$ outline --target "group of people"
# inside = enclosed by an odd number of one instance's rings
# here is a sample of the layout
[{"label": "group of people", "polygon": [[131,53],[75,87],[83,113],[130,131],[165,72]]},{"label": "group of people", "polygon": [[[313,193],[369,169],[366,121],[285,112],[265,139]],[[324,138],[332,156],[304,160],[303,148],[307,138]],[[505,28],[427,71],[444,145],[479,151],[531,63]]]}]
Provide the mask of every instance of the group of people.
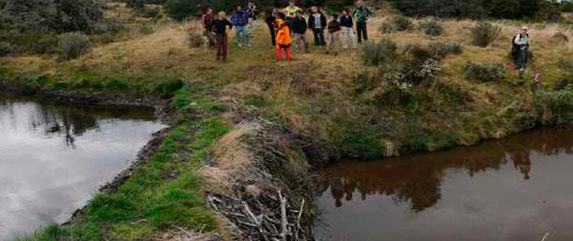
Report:
[{"label": "group of people", "polygon": [[[348,9],[343,10],[340,14],[333,13],[327,18],[324,12],[316,5],[310,6],[310,14],[306,20],[304,10],[296,5],[295,0],[291,0],[285,9],[274,9],[268,12],[266,20],[271,38],[271,44],[276,47],[276,56],[279,61],[283,60],[283,51],[287,60],[292,60],[292,49],[294,44],[298,53],[305,53],[309,51],[310,43],[306,36],[308,29],[313,33],[315,46],[326,46],[326,53],[338,54],[341,45],[345,48],[356,47],[357,43],[368,40],[367,23],[368,18],[373,14],[373,10],[365,4],[363,0],[356,0],[357,8],[352,12]],[[250,46],[252,37],[252,25],[257,15],[256,5],[250,2],[245,10],[242,5],[237,5],[231,17],[231,21],[227,20],[226,13],[221,11],[215,17],[211,8],[206,10],[201,19],[205,31],[205,35],[211,44],[217,48],[217,60],[226,61],[228,49],[228,30],[235,29],[235,38],[237,46]],[[344,36],[346,40],[342,44],[341,37]]]},{"label": "group of people", "polygon": [[[373,10],[365,4],[363,0],[355,0],[357,8],[352,11],[345,9],[340,14],[334,13],[327,18],[323,11],[316,5],[310,6],[310,14],[305,19],[305,11],[296,5],[295,0],[291,0],[285,9],[274,9],[268,13],[265,21],[268,26],[272,45],[276,47],[276,57],[278,61],[283,61],[283,51],[287,61],[292,60],[292,49],[294,44],[298,53],[307,53],[311,44],[305,35],[309,29],[313,34],[315,46],[326,46],[326,54],[338,54],[341,44],[343,48],[356,47],[357,43],[368,40],[367,20],[373,14]],[[231,21],[227,20],[226,13],[221,11],[214,17],[212,9],[208,8],[201,19],[205,30],[205,34],[210,43],[217,47],[217,60],[226,61],[228,53],[228,35],[227,30],[235,29],[235,35],[236,43],[239,47],[251,45],[252,33],[252,25],[257,16],[257,6],[250,1],[245,10],[242,5],[237,5],[231,17]],[[521,32],[512,39],[513,48],[512,52],[519,75],[523,77],[526,66],[528,62],[530,38],[527,27],[523,27]],[[346,41],[340,41],[343,35]]]}]

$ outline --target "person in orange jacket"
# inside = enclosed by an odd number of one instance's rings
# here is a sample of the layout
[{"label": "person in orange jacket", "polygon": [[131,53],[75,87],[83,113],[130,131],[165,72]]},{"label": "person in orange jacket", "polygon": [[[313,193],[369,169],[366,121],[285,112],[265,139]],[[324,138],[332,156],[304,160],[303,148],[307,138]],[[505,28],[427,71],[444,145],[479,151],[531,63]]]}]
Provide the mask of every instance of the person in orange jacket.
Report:
[{"label": "person in orange jacket", "polygon": [[276,28],[277,26],[276,37],[276,54],[278,62],[283,60],[282,54],[283,48],[286,53],[286,57],[288,61],[292,61],[292,41],[290,32],[290,28],[287,24],[285,20],[285,13],[279,13],[278,17],[275,23]]}]

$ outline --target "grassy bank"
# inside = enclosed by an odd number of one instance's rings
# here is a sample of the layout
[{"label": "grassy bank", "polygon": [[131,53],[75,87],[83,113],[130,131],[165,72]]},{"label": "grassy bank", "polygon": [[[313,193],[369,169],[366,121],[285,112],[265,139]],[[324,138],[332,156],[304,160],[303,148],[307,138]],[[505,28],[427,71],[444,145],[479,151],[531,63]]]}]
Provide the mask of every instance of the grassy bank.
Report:
[{"label": "grassy bank", "polygon": [[[113,193],[97,195],[71,225],[45,229],[29,240],[55,240],[59,238],[86,240],[129,240],[168,239],[181,233],[180,229],[224,233],[225,227],[206,206],[205,196],[218,197],[229,203],[251,203],[259,191],[276,193],[276,190],[292,190],[289,205],[312,216],[312,207],[301,205],[301,199],[308,201],[310,169],[340,157],[371,158],[400,155],[427,150],[433,151],[457,145],[470,145],[489,138],[499,138],[542,125],[570,125],[573,121],[573,68],[571,30],[566,25],[537,23],[531,25],[533,60],[525,79],[519,79],[508,56],[511,39],[522,23],[511,21],[490,21],[501,28],[499,37],[486,47],[474,46],[470,31],[478,22],[466,20],[437,20],[444,33],[436,36],[426,34],[419,26],[431,19],[409,19],[413,24],[404,31],[384,31],[384,24],[391,24],[396,14],[384,9],[369,23],[372,43],[382,40],[395,42],[395,52],[382,64],[366,65],[362,48],[342,50],[337,56],[326,55],[323,47],[314,47],[309,54],[296,54],[294,62],[276,62],[265,24],[259,21],[254,26],[254,46],[246,48],[230,47],[229,63],[216,62],[213,51],[189,46],[189,23],[162,22],[145,32],[97,46],[80,58],[63,62],[51,55],[17,55],[0,58],[0,81],[12,85],[22,85],[36,90],[89,95],[144,96],[170,100],[177,113],[177,122],[165,137],[161,146],[150,160],[135,168],[131,177]],[[436,57],[437,46],[455,46],[460,49]],[[261,210],[276,209],[276,196],[269,196]],[[410,69],[423,71],[424,75],[411,74]],[[241,195],[248,187],[252,185],[250,195]],[[539,84],[533,81],[538,73]],[[293,190],[293,185],[305,190]]]}]

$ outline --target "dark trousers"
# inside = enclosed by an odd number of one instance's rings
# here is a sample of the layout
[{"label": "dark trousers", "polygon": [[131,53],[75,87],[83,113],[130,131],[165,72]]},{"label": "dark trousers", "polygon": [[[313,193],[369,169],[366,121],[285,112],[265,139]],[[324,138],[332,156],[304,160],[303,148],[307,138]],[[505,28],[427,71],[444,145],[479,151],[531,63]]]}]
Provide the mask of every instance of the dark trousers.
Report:
[{"label": "dark trousers", "polygon": [[516,61],[516,67],[517,69],[521,69],[526,68],[528,61],[528,50],[526,49],[520,49],[517,56]]},{"label": "dark trousers", "polygon": [[228,38],[227,34],[218,34],[215,36],[216,40],[217,56],[217,60],[223,60],[223,61],[227,59],[228,49]]},{"label": "dark trousers", "polygon": [[366,41],[368,40],[367,27],[367,23],[362,21],[361,22],[357,22],[357,26],[358,42],[361,43],[362,41],[363,38],[365,42]]},{"label": "dark trousers", "polygon": [[275,27],[269,26],[269,29],[271,38],[271,42],[273,46],[276,46],[276,32],[274,28]]},{"label": "dark trousers", "polygon": [[326,44],[324,34],[324,29],[313,29],[313,33],[314,37],[315,46],[324,46]]}]

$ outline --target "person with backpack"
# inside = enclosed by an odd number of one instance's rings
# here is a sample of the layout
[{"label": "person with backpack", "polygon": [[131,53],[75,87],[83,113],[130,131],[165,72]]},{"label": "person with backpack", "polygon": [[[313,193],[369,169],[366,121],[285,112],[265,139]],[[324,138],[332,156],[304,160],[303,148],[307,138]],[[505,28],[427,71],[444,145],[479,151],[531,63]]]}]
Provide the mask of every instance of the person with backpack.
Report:
[{"label": "person with backpack", "polygon": [[215,42],[214,37],[211,30],[209,29],[211,25],[214,20],[213,11],[210,7],[206,9],[204,13],[201,17],[201,22],[203,27],[205,31],[204,35],[206,37],[210,47],[215,46]]},{"label": "person with backpack", "polygon": [[339,33],[341,30],[341,25],[339,21],[338,22],[338,18],[337,14],[333,14],[330,16],[330,20],[328,23],[327,27],[329,35],[329,38],[327,46],[327,54],[334,53],[334,55],[337,55],[339,51]]},{"label": "person with backpack", "polygon": [[293,22],[293,27],[292,31],[294,32],[294,40],[296,48],[296,52],[299,53],[306,53],[308,52],[309,44],[306,38],[306,32],[308,27],[307,24],[306,20],[304,17],[304,13],[301,9],[297,13],[297,17]]},{"label": "person with backpack", "polygon": [[226,61],[228,53],[228,37],[227,28],[228,26],[230,31],[233,27],[233,24],[226,19],[226,13],[222,11],[218,13],[217,17],[211,24],[209,28],[212,31],[216,41],[217,55],[217,61]]},{"label": "person with backpack", "polygon": [[286,22],[288,26],[292,28],[295,20],[296,20],[296,16],[299,11],[302,11],[302,9],[297,6],[296,5],[296,0],[290,0],[289,3],[289,4],[285,9],[284,7],[283,12],[286,16]]},{"label": "person with backpack", "polygon": [[265,21],[269,29],[269,31],[271,38],[271,42],[272,46],[276,46],[276,28],[275,23],[277,19],[276,17],[277,15],[277,10],[275,9],[271,9],[273,10],[267,10],[266,12],[266,16],[267,14]]},{"label": "person with backpack", "polygon": [[312,7],[311,5],[311,16],[309,16],[308,23],[308,27],[312,30],[314,37],[315,46],[325,46],[324,30],[327,26],[327,21],[326,17],[319,9],[317,5],[313,5]]},{"label": "person with backpack", "polygon": [[275,24],[277,27],[276,43],[277,43],[276,49],[276,53],[277,61],[283,61],[283,54],[282,56],[283,49],[286,53],[286,57],[287,61],[292,61],[292,41],[291,37],[290,28],[286,22],[286,18],[284,13],[279,13],[278,17]]},{"label": "person with backpack", "polygon": [[357,7],[353,12],[352,16],[353,15],[356,22],[356,29],[358,37],[358,43],[361,43],[363,38],[365,42],[366,41],[368,40],[367,25],[368,18],[373,14],[373,10],[367,6],[363,0],[357,0],[356,3]]},{"label": "person with backpack", "polygon": [[244,11],[241,5],[237,5],[236,10],[233,14],[231,18],[231,21],[235,29],[235,37],[236,43],[240,48],[244,45],[250,46],[250,36],[248,32],[247,26],[248,22],[248,15],[246,11]]},{"label": "person with backpack", "polygon": [[354,49],[356,46],[356,38],[354,30],[354,25],[353,18],[350,13],[350,9],[344,9],[340,18],[340,24],[342,28],[342,31],[345,37],[345,42],[343,47],[346,49],[350,47],[351,45]]},{"label": "person with backpack", "polygon": [[514,58],[515,62],[516,68],[519,72],[520,77],[523,78],[524,72],[528,62],[528,54],[531,40],[528,31],[528,27],[524,26],[519,34],[518,34],[513,38],[513,42],[512,54]]}]

